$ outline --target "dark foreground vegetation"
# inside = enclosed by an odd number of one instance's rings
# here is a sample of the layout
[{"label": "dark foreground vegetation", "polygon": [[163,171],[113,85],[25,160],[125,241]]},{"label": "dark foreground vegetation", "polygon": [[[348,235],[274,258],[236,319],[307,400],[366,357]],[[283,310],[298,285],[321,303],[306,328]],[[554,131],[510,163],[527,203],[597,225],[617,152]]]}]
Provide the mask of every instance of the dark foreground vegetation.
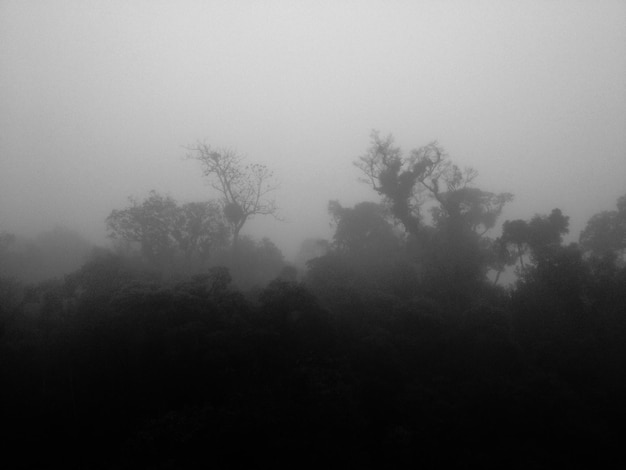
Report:
[{"label": "dark foreground vegetation", "polygon": [[[562,243],[569,219],[557,209],[528,220],[506,221],[498,239],[485,236],[511,195],[494,195],[470,186],[472,174],[437,165],[436,146],[406,162],[390,142],[377,139],[359,163],[384,199],[383,204],[362,203],[348,209],[333,201],[328,207],[336,229],[332,241],[309,241],[303,247],[315,254],[299,272],[285,264],[273,243],[238,239],[236,250],[214,248],[233,239],[217,225],[220,212],[213,206],[187,208],[211,214],[214,237],[194,247],[182,237],[150,239],[150,218],[143,218],[144,234],[134,230],[139,251],[97,250],[80,268],[60,279],[26,283],[6,274],[0,281],[0,397],[3,458],[14,458],[14,468],[163,468],[238,468],[242,465],[285,467],[397,468],[407,463],[428,468],[621,468],[626,416],[626,197],[619,198],[617,210],[599,213],[590,220],[577,245]],[[112,214],[108,221],[121,238],[146,207],[176,209],[173,201],[152,193],[152,200]],[[432,205],[430,224],[419,211],[417,185],[425,187]],[[508,287],[499,286],[498,275],[507,266],[517,266],[518,281]],[[10,236],[3,237],[2,256],[9,260]]]}]

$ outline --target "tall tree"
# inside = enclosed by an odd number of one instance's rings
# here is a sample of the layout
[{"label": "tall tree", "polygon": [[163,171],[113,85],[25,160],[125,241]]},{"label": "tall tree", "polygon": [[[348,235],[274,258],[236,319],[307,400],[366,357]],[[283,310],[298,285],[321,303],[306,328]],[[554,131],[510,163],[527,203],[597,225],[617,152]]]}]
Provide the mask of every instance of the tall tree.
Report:
[{"label": "tall tree", "polygon": [[161,195],[155,191],[151,191],[148,197],[142,203],[130,197],[131,206],[121,210],[113,210],[106,220],[107,227],[110,238],[139,243],[142,257],[152,263],[160,264],[173,256],[174,244],[173,230],[175,226],[177,207],[175,200],[168,196]]},{"label": "tall tree", "polygon": [[352,208],[344,207],[337,201],[330,201],[328,208],[330,214],[334,220],[335,232],[333,239],[333,248],[340,253],[359,257],[386,256],[391,252],[397,249],[399,245],[399,239],[394,233],[392,224],[386,218],[385,208],[379,204],[371,202],[362,202],[357,204]]},{"label": "tall tree", "polygon": [[273,173],[267,166],[260,164],[245,164],[242,156],[230,149],[225,148],[219,149],[214,148],[204,143],[198,143],[188,148],[188,158],[200,161],[204,175],[209,179],[209,184],[221,194],[224,214],[232,228],[233,238],[233,252],[237,251],[240,232],[248,220],[257,215],[271,215],[278,219],[278,209],[270,194],[278,188],[278,184],[275,180]]},{"label": "tall tree", "polygon": [[389,135],[383,139],[377,131],[372,131],[370,148],[354,163],[366,176],[361,180],[367,183],[390,204],[392,213],[404,226],[407,232],[415,236],[420,235],[421,207],[424,202],[424,193],[427,188],[438,192],[438,179],[448,167],[445,151],[435,142],[412,152],[408,157],[404,156],[400,148],[395,146],[393,137]]},{"label": "tall tree", "polygon": [[549,261],[562,245],[563,236],[569,232],[569,217],[562,214],[561,210],[557,208],[552,210],[549,215],[536,215],[528,222],[520,219],[504,222],[501,236],[498,240],[499,246],[510,253],[501,253],[513,263],[515,259],[519,260],[522,271],[526,268],[524,261],[524,255],[529,254],[530,260],[536,264],[540,264]]},{"label": "tall tree", "polygon": [[222,215],[220,206],[214,202],[194,202],[179,206],[173,198],[151,191],[148,197],[141,202],[131,198],[131,206],[121,210],[113,210],[106,221],[110,238],[139,243],[143,257],[149,262],[162,267],[172,263],[177,253],[182,253],[189,264],[195,256],[200,265],[207,260],[210,251],[213,247],[225,243],[228,238],[228,230]]},{"label": "tall tree", "polygon": [[493,228],[506,203],[512,201],[513,197],[511,193],[503,193],[497,194],[485,191],[472,187],[463,187],[463,188],[444,193],[438,193],[437,198],[442,204],[433,208],[431,212],[436,226],[451,225],[463,229],[469,230],[481,236]]},{"label": "tall tree", "polygon": [[428,200],[435,201],[437,205],[432,211],[435,222],[440,225],[446,220],[448,227],[467,228],[482,234],[493,227],[505,204],[512,200],[512,195],[508,193],[495,194],[472,188],[471,184],[479,173],[471,168],[461,169],[452,163],[444,149],[436,142],[432,142],[425,146],[411,151],[408,155],[404,155],[400,148],[395,145],[392,135],[382,138],[376,130],[371,133],[371,145],[365,154],[358,158],[355,164],[365,176],[362,180],[372,186],[390,205],[392,214],[402,223],[408,233],[420,238],[423,231],[423,206]]},{"label": "tall tree", "polygon": [[176,224],[172,234],[180,249],[184,254],[187,264],[192,264],[192,256],[197,256],[200,265],[206,263],[212,250],[217,246],[224,246],[230,238],[230,230],[225,222],[219,204],[213,201],[193,202],[184,204],[178,208],[175,220]]}]

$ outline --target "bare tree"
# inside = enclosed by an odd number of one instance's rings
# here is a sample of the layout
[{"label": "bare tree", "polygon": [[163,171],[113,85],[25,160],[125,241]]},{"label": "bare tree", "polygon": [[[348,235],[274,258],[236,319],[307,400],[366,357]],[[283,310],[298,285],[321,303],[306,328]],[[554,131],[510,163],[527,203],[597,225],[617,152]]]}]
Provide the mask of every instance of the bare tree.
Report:
[{"label": "bare tree", "polygon": [[278,210],[274,200],[268,195],[278,188],[278,184],[275,180],[273,173],[267,166],[260,164],[245,164],[241,155],[229,148],[214,148],[204,143],[200,143],[187,147],[188,152],[187,157],[199,161],[202,166],[203,173],[209,179],[209,184],[221,194],[222,198],[224,214],[232,228],[233,238],[233,252],[237,251],[240,232],[246,222],[256,215],[270,215],[278,219]]}]

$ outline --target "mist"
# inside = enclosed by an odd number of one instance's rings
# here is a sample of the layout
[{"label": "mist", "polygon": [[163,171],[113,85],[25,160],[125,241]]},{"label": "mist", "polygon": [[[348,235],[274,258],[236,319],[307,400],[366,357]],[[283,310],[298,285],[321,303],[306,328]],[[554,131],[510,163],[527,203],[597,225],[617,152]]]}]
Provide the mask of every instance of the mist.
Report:
[{"label": "mist", "polygon": [[291,258],[308,235],[329,236],[327,201],[336,198],[347,204],[377,197],[356,180],[360,175],[351,163],[366,150],[371,129],[393,134],[406,152],[437,139],[460,166],[472,166],[480,172],[479,186],[515,194],[515,202],[506,209],[505,218],[529,217],[549,206],[559,207],[571,217],[573,239],[593,213],[610,206],[621,193],[626,166],[626,66],[624,5],[620,2],[524,2],[475,2],[432,2],[385,4],[378,2],[287,3],[168,2],[80,2],[3,2],[1,8],[0,66],[2,77],[0,92],[0,218],[3,230],[20,233],[44,231],[60,223],[99,243],[106,242],[104,220],[113,209],[125,206],[128,196],[144,197],[152,188],[182,201],[215,199],[198,167],[184,160],[185,146],[199,141],[230,148],[273,169],[282,184],[275,197],[286,222],[257,219],[246,230],[257,237],[268,236]]},{"label": "mist", "polygon": [[[277,1],[7,1],[0,1],[0,339],[1,401],[14,404],[4,417],[13,426],[6,442],[20,442],[28,437],[70,468],[180,468],[234,462],[244,447],[264,461],[292,465],[304,456],[320,465],[382,467],[408,462],[429,467],[508,466],[514,460],[520,467],[606,466],[619,456],[626,373],[626,298],[626,4],[622,1]],[[63,439],[83,444],[81,456],[64,454]]]}]

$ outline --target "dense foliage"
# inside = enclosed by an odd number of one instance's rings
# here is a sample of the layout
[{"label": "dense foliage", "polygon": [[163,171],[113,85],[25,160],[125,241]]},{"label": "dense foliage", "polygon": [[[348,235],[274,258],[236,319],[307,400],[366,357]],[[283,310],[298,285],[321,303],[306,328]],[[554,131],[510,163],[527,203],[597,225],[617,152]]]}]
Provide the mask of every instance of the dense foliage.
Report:
[{"label": "dense foliage", "polygon": [[[383,203],[363,202],[351,208],[332,200],[328,209],[336,231],[331,241],[308,240],[302,250],[313,255],[303,273],[285,265],[280,252],[270,240],[240,239],[236,264],[225,251],[211,251],[211,262],[176,276],[164,276],[159,263],[140,263],[127,252],[96,250],[88,261],[65,277],[38,283],[23,282],[13,277],[0,277],[0,395],[3,445],[15,452],[22,469],[63,464],[68,468],[157,468],[236,467],[247,464],[287,467],[393,468],[408,462],[430,468],[601,468],[621,461],[626,411],[626,270],[624,259],[623,197],[617,211],[592,217],[578,244],[563,245],[569,219],[557,209],[529,220],[505,221],[500,238],[487,237],[510,194],[496,195],[471,187],[469,179],[454,186],[455,168],[449,165],[446,192],[432,186],[430,225],[423,216],[427,202],[410,189],[394,201],[393,178],[403,179],[401,153],[392,151],[394,173],[381,176]],[[111,214],[109,228],[142,244],[140,252],[149,260],[165,246],[192,247],[189,258],[197,257],[201,239],[186,244],[174,231],[187,226],[180,223],[160,225],[148,216],[150,212],[220,221],[215,206],[181,206],[154,193],[145,202]],[[414,153],[411,185],[426,181],[424,154]],[[517,266],[518,280],[505,289],[493,277],[506,266]],[[132,232],[134,223],[145,215],[149,230]],[[0,255],[5,256],[13,238],[3,235]],[[32,452],[16,452],[25,442]]]}]

